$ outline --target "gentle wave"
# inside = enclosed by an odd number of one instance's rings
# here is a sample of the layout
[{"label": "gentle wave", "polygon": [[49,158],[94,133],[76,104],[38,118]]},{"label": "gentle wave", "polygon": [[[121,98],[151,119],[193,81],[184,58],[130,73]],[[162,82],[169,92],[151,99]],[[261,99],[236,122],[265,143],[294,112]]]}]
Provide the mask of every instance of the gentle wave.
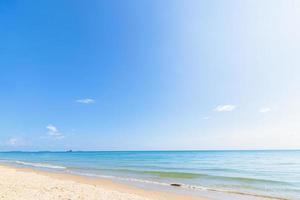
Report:
[{"label": "gentle wave", "polygon": [[169,178],[188,179],[200,178],[215,179],[229,181],[234,181],[248,183],[255,183],[274,184],[289,184],[289,183],[281,181],[266,179],[261,179],[244,177],[226,176],[214,175],[199,173],[182,172],[166,171],[141,171],[137,170],[121,169],[114,169],[114,171],[118,171],[129,172],[147,174],[161,177],[162,178]]},{"label": "gentle wave", "polygon": [[[268,195],[255,194],[244,192],[236,191],[232,190],[228,190],[217,188],[211,188],[198,185],[192,185],[177,183],[178,184],[179,184],[181,188],[189,189],[193,190],[210,191],[227,193],[253,197],[264,198],[264,199],[283,200],[290,200],[286,198],[272,196]],[[88,173],[78,172],[70,171],[70,173],[83,176],[95,177],[102,178],[111,179],[115,179],[123,181],[135,182],[149,184],[153,184],[163,186],[171,186],[171,183],[162,182],[146,180],[145,179],[129,178],[113,176],[103,175]]]},{"label": "gentle wave", "polygon": [[265,184],[269,184],[280,185],[282,184],[287,185],[291,185],[291,183],[286,183],[288,182],[274,180],[266,179],[251,178],[247,177],[229,176],[212,175],[208,174],[200,173],[180,172],[170,171],[145,171],[129,169],[114,169],[104,168],[100,169],[94,168],[79,168],[71,167],[68,169],[73,170],[84,170],[99,171],[99,173],[106,171],[125,172],[125,173],[146,174],[156,176],[163,178],[185,179],[206,178],[204,179],[216,180],[234,182],[242,183]]},{"label": "gentle wave", "polygon": [[69,171],[71,173],[77,175],[92,177],[104,178],[109,179],[116,179],[126,181],[138,182],[143,183],[147,183],[159,185],[169,186],[171,184],[167,183],[159,182],[147,180],[134,178],[128,178],[115,176],[107,175],[92,174],[92,173],[79,172]]},{"label": "gentle wave", "polygon": [[145,171],[129,169],[114,169],[104,168],[100,169],[94,168],[81,168],[71,167],[68,169],[79,170],[85,170],[98,171],[100,172],[104,170],[105,171],[112,171],[129,173],[144,174],[152,175],[157,176],[163,178],[187,179],[203,178],[210,179],[228,181],[232,181],[248,183],[253,183],[274,184],[287,184],[291,184],[283,181],[272,180],[268,179],[263,179],[251,178],[243,177],[227,176],[213,175],[201,173],[180,172],[170,171]]},{"label": "gentle wave", "polygon": [[143,171],[142,173],[154,175],[164,178],[185,178],[189,179],[194,178],[199,178],[216,179],[228,181],[235,181],[240,182],[251,183],[278,184],[289,184],[287,183],[282,181],[278,181],[266,179],[260,179],[243,177],[225,176],[213,175],[197,173],[178,172],[166,171]]},{"label": "gentle wave", "polygon": [[17,164],[28,166],[43,168],[58,169],[66,169],[66,167],[62,166],[52,165],[44,163],[39,163],[27,162],[19,161],[15,161],[16,165]]},{"label": "gentle wave", "polygon": [[187,179],[198,178],[204,175],[200,174],[192,173],[181,172],[177,172],[163,171],[143,171],[143,173],[148,174],[154,175],[165,178],[180,178]]}]

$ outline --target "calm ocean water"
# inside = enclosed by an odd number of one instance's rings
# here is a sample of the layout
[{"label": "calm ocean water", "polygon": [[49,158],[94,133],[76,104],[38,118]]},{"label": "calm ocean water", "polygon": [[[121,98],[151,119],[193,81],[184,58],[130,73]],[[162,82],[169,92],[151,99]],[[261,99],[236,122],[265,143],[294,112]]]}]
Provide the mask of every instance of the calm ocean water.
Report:
[{"label": "calm ocean water", "polygon": [[[130,182],[136,185],[166,189],[210,195],[214,199],[227,199],[236,199],[300,199],[300,151],[136,151],[127,152],[122,152],[4,152],[0,153],[0,162],[21,167],[28,167],[96,177],[110,178],[119,181]],[[169,185],[172,183],[176,183],[181,185],[181,187],[173,187]]]}]

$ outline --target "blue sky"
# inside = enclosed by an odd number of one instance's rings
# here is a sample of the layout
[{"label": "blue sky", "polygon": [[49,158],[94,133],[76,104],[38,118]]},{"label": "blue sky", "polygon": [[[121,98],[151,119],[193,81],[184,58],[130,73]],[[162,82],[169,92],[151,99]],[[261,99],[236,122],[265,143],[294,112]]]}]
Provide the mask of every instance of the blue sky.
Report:
[{"label": "blue sky", "polygon": [[67,149],[88,150],[140,150],[163,149],[259,149],[300,148],[300,126],[299,122],[300,110],[300,3],[292,0],[198,1],[187,0],[145,1],[138,0],[122,1],[80,1],[76,0],[26,1],[5,0],[0,2],[0,112],[0,150],[63,150]]}]

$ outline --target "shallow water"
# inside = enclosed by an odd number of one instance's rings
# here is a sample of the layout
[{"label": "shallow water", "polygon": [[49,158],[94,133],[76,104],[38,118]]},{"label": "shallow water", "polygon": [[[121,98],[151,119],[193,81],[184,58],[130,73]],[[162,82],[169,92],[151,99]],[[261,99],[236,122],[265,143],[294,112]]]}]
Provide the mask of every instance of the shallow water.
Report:
[{"label": "shallow water", "polygon": [[89,176],[110,178],[135,184],[143,184],[143,187],[163,187],[168,189],[177,190],[176,188],[170,186],[171,183],[176,183],[181,185],[178,190],[182,192],[203,192],[216,194],[215,199],[223,193],[228,195],[232,200],[236,195],[236,199],[300,199],[300,151],[133,151],[127,152],[124,151],[120,152],[4,152],[0,153],[0,161],[4,163],[19,166],[23,166],[41,169],[58,171]]}]

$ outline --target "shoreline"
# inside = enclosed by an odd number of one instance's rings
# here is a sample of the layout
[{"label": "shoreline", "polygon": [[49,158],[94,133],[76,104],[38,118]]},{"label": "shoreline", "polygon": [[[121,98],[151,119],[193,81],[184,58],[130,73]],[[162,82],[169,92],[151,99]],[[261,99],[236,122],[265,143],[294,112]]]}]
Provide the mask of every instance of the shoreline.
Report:
[{"label": "shoreline", "polygon": [[[28,168],[19,168],[2,164],[0,166],[0,199],[18,199],[13,197],[12,194],[16,195],[28,195],[28,198],[22,196],[22,199],[83,199],[98,199],[123,200],[124,199],[151,200],[208,200],[208,198],[201,197],[190,195],[183,195],[175,193],[144,189],[132,186],[128,184],[118,183],[112,180],[101,178],[88,177],[64,173],[54,172],[50,172]],[[33,194],[46,195],[42,197],[32,196]],[[19,190],[24,186],[24,191]],[[60,185],[53,188],[52,185]],[[31,190],[31,193],[27,193],[27,190]],[[73,197],[74,195],[79,197]],[[110,197],[106,196],[110,194]]]}]

